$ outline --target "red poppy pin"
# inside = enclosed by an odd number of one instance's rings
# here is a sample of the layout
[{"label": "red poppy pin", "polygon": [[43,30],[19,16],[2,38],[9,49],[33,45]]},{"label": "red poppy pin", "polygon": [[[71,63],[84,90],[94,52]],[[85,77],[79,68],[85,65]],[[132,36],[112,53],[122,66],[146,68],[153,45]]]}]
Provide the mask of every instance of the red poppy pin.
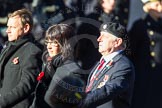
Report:
[{"label": "red poppy pin", "polygon": [[18,64],[19,62],[19,57],[15,57],[12,61],[13,64]]},{"label": "red poppy pin", "polygon": [[44,72],[42,72],[44,71],[40,72],[37,78],[37,81],[40,81],[44,76]]}]

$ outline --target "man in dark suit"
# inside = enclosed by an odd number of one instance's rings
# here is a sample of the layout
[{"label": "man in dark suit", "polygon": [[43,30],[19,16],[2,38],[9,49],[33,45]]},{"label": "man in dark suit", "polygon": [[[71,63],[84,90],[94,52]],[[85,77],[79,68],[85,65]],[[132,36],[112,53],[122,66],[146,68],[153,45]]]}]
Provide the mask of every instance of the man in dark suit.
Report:
[{"label": "man in dark suit", "polygon": [[135,76],[134,71],[134,67],[129,59],[128,60],[126,56],[124,56],[124,51],[126,47],[126,45],[125,41],[127,33],[125,27],[118,23],[109,22],[101,25],[99,38],[97,40],[99,43],[99,51],[102,55],[100,62],[92,70],[89,76],[86,89],[86,95],[81,106],[84,108],[130,108],[131,103],[131,99],[134,85],[134,78]]},{"label": "man in dark suit", "polygon": [[40,55],[42,51],[37,47],[33,38],[31,34],[30,33],[32,29],[33,23],[32,17],[30,12],[29,11],[25,9],[21,9],[9,14],[8,19],[6,32],[8,36],[8,40],[5,45],[1,52],[0,57],[0,108],[28,108],[30,104],[32,101],[32,92],[34,91],[37,81],[36,82],[36,77],[40,71],[40,68],[42,64],[41,62]]}]

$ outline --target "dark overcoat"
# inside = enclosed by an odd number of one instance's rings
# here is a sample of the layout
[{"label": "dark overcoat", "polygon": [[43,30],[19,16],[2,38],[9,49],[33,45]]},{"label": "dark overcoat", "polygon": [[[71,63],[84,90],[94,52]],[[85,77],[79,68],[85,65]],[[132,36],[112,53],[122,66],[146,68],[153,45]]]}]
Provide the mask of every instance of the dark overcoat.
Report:
[{"label": "dark overcoat", "polygon": [[162,71],[161,73],[162,67],[162,29],[161,31],[162,25],[162,18],[156,21],[149,15],[147,14],[132,24],[132,27],[129,32],[130,43],[131,49],[131,58],[135,66],[136,71],[136,75],[134,93],[132,103],[132,107],[135,108],[141,107],[144,108],[150,108],[154,107],[159,108],[160,106],[160,98],[162,98],[159,94],[161,94],[161,90],[158,88],[162,87],[160,83],[161,82],[160,80],[162,76]]},{"label": "dark overcoat", "polygon": [[31,41],[30,42],[29,36],[25,36],[20,39],[16,41],[13,42],[9,42],[6,47],[2,50],[0,57],[0,108],[28,108],[32,101],[32,92],[34,91],[37,81],[36,82],[36,77],[40,71],[42,63],[41,62],[41,58],[39,58],[41,54],[41,50]]},{"label": "dark overcoat", "polygon": [[48,89],[45,95],[45,101],[53,108],[77,108],[78,104],[79,104],[83,97],[85,85],[84,76],[81,69],[80,68],[73,60],[65,60],[62,65],[58,67],[52,79]]},{"label": "dark overcoat", "polygon": [[[29,107],[32,108],[50,108],[50,106],[45,102],[44,97],[46,92],[48,88],[52,78],[55,73],[57,68],[62,62],[61,54],[59,54],[53,57],[50,57],[47,51],[46,50],[43,54],[42,59],[43,61],[42,70],[39,74],[37,78],[38,79],[38,83],[35,90],[34,95],[34,99],[31,106]],[[43,76],[42,74],[43,72]]]}]

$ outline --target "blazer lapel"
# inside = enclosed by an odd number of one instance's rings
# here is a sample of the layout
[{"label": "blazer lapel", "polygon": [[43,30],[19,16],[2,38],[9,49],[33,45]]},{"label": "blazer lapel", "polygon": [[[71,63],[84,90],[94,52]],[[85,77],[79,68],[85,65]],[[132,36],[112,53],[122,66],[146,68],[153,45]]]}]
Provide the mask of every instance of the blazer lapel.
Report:
[{"label": "blazer lapel", "polygon": [[10,46],[7,50],[7,52],[1,55],[0,66],[0,81],[2,78],[4,73],[3,72],[5,63],[9,60],[13,52],[15,51],[15,47],[14,46]]},{"label": "blazer lapel", "polygon": [[[113,58],[113,62],[112,65],[109,66],[109,68],[105,66],[101,71],[100,75],[99,75],[95,81],[93,83],[92,89],[96,88],[98,83],[99,83],[100,79],[102,81],[104,77],[102,76],[105,76],[107,72],[111,70],[111,69],[118,60],[120,60],[120,59],[122,56],[121,52],[120,54],[119,54]],[[107,65],[107,64],[106,63],[106,65]]]},{"label": "blazer lapel", "polygon": [[112,65],[108,68],[104,67],[101,71],[101,72],[94,82],[92,87],[93,88],[91,89],[96,88],[97,85],[100,80],[102,80],[102,78],[105,74],[105,73],[111,69],[112,66],[113,68],[113,65]]},{"label": "blazer lapel", "polygon": [[87,87],[89,85],[92,74],[94,73],[96,69],[99,64],[99,62],[97,62],[93,69],[91,71],[88,77]]},{"label": "blazer lapel", "polygon": [[11,58],[15,51],[16,53],[17,49],[18,49],[23,46],[24,46],[27,41],[28,40],[23,40],[23,41],[16,45],[11,45],[6,53],[7,54],[2,55],[0,55],[4,57],[1,57],[0,64],[0,81],[2,79],[3,75],[3,71],[5,63],[7,63],[7,61]]}]

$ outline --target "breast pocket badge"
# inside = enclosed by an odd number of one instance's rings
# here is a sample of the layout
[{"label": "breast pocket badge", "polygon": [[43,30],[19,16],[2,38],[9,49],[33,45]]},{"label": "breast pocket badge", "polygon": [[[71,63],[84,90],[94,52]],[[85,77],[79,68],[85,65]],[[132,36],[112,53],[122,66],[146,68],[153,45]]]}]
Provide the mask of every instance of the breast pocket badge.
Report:
[{"label": "breast pocket badge", "polygon": [[99,88],[103,87],[108,80],[109,79],[109,75],[105,75],[103,81],[99,83],[100,84],[96,87]]}]

